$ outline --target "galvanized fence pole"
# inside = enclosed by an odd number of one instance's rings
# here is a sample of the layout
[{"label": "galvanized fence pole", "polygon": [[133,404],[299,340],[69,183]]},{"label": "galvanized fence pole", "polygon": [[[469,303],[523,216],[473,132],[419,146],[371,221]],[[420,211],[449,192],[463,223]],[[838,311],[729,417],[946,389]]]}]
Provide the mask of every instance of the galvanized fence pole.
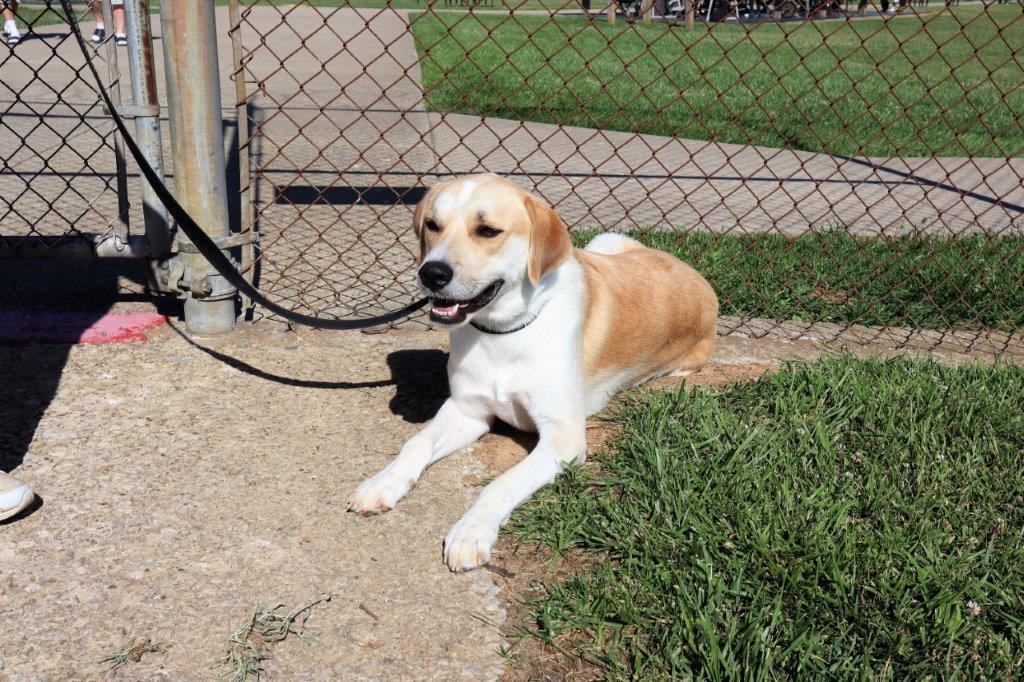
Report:
[{"label": "galvanized fence pole", "polygon": [[[118,202],[118,214],[117,219],[121,227],[121,236],[125,239],[130,238],[129,223],[129,216],[130,204],[128,197],[127,180],[127,168],[123,142],[119,134],[115,131],[112,136],[113,149],[115,154],[116,183]],[[110,34],[105,45],[105,58],[107,65],[108,81],[107,88],[111,98],[116,107],[120,107],[121,101],[120,75],[117,63],[117,53],[115,43],[113,39],[114,29],[112,6],[110,0],[101,0],[101,13],[106,27]]]},{"label": "galvanized fence pole", "polygon": [[[215,241],[224,244],[230,235],[214,4],[205,0],[160,0],[163,46],[171,127],[171,144],[176,195],[182,205]],[[189,292],[184,305],[186,328],[190,333],[215,334],[232,330],[235,323],[235,289],[215,272],[190,243],[179,237],[179,247],[183,270],[183,285]]]},{"label": "galvanized fence pole", "polygon": [[[249,147],[250,141],[248,103],[245,81],[245,69],[241,36],[242,22],[239,0],[229,0],[228,6],[233,60],[233,80],[235,88],[237,144],[241,219],[238,231],[240,235],[246,235],[250,237],[241,247],[241,270],[251,284],[255,279],[256,246],[255,242],[256,232],[255,210],[252,198],[254,187],[251,180]],[[253,305],[252,301],[243,296],[242,305],[243,310],[250,310]]]},{"label": "galvanized fence pole", "polygon": [[[162,180],[164,176],[159,108],[149,6],[147,0],[125,0],[124,5],[128,45],[129,75],[132,94],[136,140],[147,160]],[[158,286],[163,289],[167,286],[168,273],[167,260],[171,253],[171,238],[169,221],[166,210],[155,194],[150,184],[143,179],[142,192],[144,225],[155,279]]]}]

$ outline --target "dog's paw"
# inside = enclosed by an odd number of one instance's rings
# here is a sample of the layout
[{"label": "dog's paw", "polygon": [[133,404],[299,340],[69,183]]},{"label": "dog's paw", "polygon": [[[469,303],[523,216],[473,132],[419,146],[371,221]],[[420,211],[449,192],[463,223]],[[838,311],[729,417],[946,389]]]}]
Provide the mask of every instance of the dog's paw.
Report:
[{"label": "dog's paw", "polygon": [[347,505],[348,510],[364,516],[374,515],[390,511],[397,503],[411,488],[412,482],[402,479],[391,474],[382,472],[364,481],[349,498]]},{"label": "dog's paw", "polygon": [[455,572],[468,571],[484,565],[490,560],[491,550],[497,538],[498,532],[498,526],[482,520],[467,517],[463,517],[449,532],[444,542],[444,560],[449,569]]}]

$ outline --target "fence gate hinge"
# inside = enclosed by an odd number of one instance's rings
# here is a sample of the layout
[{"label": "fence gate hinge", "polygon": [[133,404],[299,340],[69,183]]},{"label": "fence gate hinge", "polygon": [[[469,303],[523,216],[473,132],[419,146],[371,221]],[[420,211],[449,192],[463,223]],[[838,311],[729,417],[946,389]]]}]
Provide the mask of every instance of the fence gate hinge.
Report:
[{"label": "fence gate hinge", "polygon": [[[235,293],[233,287],[225,287],[226,281],[215,273],[202,274],[198,278],[195,272],[188,268],[177,258],[172,258],[168,280],[168,287],[173,291],[183,294],[190,292],[194,297],[209,300],[232,297]],[[214,239],[215,244],[222,250],[259,243],[259,235],[255,230]],[[189,241],[179,241],[177,245],[177,253],[197,254],[201,252]],[[235,259],[231,258],[232,263],[236,265]]]}]

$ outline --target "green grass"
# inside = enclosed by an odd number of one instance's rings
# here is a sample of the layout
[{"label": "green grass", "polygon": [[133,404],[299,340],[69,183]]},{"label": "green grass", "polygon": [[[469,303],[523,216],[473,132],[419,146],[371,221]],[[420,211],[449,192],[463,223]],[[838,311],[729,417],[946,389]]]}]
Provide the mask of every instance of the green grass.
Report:
[{"label": "green grass", "polygon": [[1015,114],[1024,111],[1024,65],[1018,56],[1024,51],[1024,21],[1020,6],[974,6],[918,17],[748,26],[699,24],[691,30],[659,24],[650,25],[525,16],[419,14],[413,22],[428,103],[431,109],[533,121],[845,154],[1014,157],[1024,155],[1024,120]]},{"label": "green grass", "polygon": [[[66,23],[65,17],[58,3],[55,3],[53,7],[39,7],[35,6],[21,5],[15,14],[15,18],[20,30],[24,30],[27,26],[38,27]],[[88,15],[84,21],[91,21],[91,15]],[[82,9],[77,6],[76,9]]]},{"label": "green grass", "polygon": [[[711,282],[719,296],[722,314],[813,321],[936,329],[962,328],[1016,331],[1024,328],[1024,239],[1017,237],[992,238],[977,234],[955,239],[935,237],[857,238],[837,230],[791,239],[776,235],[720,236],[699,232],[642,231],[631,235],[650,246],[670,252],[696,268]],[[578,246],[584,245],[595,232],[582,230],[573,236]]]},{"label": "green grass", "polygon": [[520,541],[584,553],[594,560],[578,574],[553,584],[532,604],[531,632],[597,664],[611,677],[745,679],[1021,679],[1024,675],[1024,433],[1024,368],[1003,366],[954,368],[904,360],[883,362],[835,358],[816,364],[796,365],[755,382],[718,390],[694,389],[640,394],[627,401],[618,417],[623,432],[594,465],[574,470],[514,515],[510,527]]}]

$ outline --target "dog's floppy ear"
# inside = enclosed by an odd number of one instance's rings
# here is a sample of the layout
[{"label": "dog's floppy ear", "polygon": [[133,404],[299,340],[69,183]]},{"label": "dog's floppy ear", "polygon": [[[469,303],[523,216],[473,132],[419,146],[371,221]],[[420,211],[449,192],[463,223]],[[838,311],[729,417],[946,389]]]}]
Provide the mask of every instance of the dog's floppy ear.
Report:
[{"label": "dog's floppy ear", "polygon": [[532,223],[530,238],[527,273],[531,283],[536,284],[548,273],[563,263],[570,255],[572,248],[571,240],[566,226],[553,209],[534,197],[526,195],[524,201],[526,209]]}]

